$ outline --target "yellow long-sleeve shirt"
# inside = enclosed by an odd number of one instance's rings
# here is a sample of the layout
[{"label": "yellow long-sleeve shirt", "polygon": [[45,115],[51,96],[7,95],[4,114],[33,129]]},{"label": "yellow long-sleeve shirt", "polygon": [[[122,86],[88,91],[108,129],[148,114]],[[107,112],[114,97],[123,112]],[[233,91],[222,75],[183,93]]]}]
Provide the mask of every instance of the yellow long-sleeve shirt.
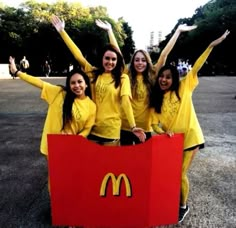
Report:
[{"label": "yellow long-sleeve shirt", "polygon": [[195,63],[192,69],[188,73],[185,78],[180,81],[179,93],[181,100],[178,99],[174,92],[168,91],[164,96],[163,104],[161,109],[161,113],[157,113],[152,110],[152,124],[155,125],[159,124],[164,131],[170,130],[175,133],[184,133],[184,150],[204,143],[205,142],[202,131],[193,105],[192,98],[192,94],[194,90],[199,83],[197,74],[200,69],[206,60],[212,50],[212,47],[208,47]]}]

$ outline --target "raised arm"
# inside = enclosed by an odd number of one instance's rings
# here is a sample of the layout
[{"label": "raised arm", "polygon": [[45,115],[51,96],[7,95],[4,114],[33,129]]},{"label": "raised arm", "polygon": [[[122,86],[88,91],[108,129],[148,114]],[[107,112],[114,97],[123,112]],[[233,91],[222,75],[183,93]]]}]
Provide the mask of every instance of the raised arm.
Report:
[{"label": "raised arm", "polygon": [[154,66],[155,75],[157,75],[161,67],[165,65],[166,61],[167,58],[170,52],[173,48],[179,36],[182,32],[185,32],[190,31],[197,28],[197,26],[196,25],[188,26],[185,24],[180,24],[171,38],[165,47],[162,51],[157,62]]},{"label": "raised arm", "polygon": [[205,50],[202,54],[196,61],[193,66],[191,72],[192,70],[192,75],[195,76],[193,75],[197,76],[198,71],[199,71],[207,59],[213,48],[219,44],[226,39],[227,35],[228,36],[230,32],[229,30],[226,30],[223,35],[222,35],[218,38],[210,43],[206,50]]},{"label": "raised arm", "polygon": [[[107,31],[109,39],[110,44],[111,44],[118,48],[119,52],[122,54],[121,50],[120,49],[116,39],[113,32],[111,24],[109,22],[100,20],[101,19],[97,19],[95,22],[97,26],[105,30],[106,31]],[[124,72],[127,73],[128,71],[128,66],[126,63],[125,66]]]},{"label": "raised arm", "polygon": [[54,15],[51,18],[51,22],[58,32],[73,55],[80,65],[84,68],[87,63],[88,63],[86,59],[84,57],[81,51],[80,50],[72,40],[66,32],[65,29],[65,24],[64,20],[61,20],[58,16]]},{"label": "raised arm", "polygon": [[15,62],[15,59],[14,58],[10,56],[9,59],[9,67],[10,71],[13,75],[17,76],[23,80],[41,89],[43,88],[43,82],[40,78],[31,76],[18,70],[17,69]]},{"label": "raised arm", "polygon": [[97,19],[95,22],[97,26],[101,28],[106,31],[107,31],[109,39],[109,42],[113,45],[119,49],[119,50],[121,54],[121,51],[118,44],[113,32],[111,24],[109,22],[100,20],[101,19]]}]

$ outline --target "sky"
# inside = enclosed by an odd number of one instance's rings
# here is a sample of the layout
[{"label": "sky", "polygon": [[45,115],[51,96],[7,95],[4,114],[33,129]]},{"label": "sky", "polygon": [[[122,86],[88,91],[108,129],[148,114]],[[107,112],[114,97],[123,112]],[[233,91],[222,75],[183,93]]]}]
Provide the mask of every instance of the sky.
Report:
[{"label": "sky", "polygon": [[[80,2],[84,7],[91,6],[96,6],[100,5],[105,6],[110,17],[116,21],[119,17],[123,17],[125,21],[127,21],[133,32],[133,39],[135,43],[137,49],[145,49],[150,43],[151,31],[154,35],[153,39],[155,45],[158,41],[158,34],[160,30],[164,39],[167,34],[169,34],[180,18],[192,17],[192,16],[197,8],[206,4],[209,0],[142,0],[68,0],[68,2]],[[24,2],[24,0],[0,0],[0,1],[9,6],[13,6],[17,8],[19,4]],[[35,0],[39,2],[55,3],[57,0]]]}]

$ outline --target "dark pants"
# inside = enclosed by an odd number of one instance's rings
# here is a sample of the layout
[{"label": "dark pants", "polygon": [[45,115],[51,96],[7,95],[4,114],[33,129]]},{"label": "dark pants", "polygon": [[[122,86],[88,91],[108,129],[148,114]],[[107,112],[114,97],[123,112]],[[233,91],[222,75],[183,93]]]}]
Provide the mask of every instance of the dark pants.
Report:
[{"label": "dark pants", "polygon": [[[130,145],[139,144],[141,143],[139,139],[133,132],[129,131],[121,130],[120,135],[120,145]],[[146,141],[152,137],[151,132],[145,132],[146,136],[146,140],[144,141]]]},{"label": "dark pants", "polygon": [[104,138],[97,136],[93,135],[89,134],[91,135],[88,135],[87,139],[96,143],[100,145],[109,146],[119,146],[120,142],[120,140],[118,139],[112,139]]}]

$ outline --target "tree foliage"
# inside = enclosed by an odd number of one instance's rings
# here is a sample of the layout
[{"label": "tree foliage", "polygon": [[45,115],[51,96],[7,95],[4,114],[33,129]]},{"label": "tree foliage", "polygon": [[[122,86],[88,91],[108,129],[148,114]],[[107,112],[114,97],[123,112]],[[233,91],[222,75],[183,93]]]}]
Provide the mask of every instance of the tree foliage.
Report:
[{"label": "tree foliage", "polygon": [[[132,37],[133,33],[132,29],[122,17],[116,21],[109,17],[106,7],[101,6],[93,7],[85,7],[80,3],[69,3],[65,1],[58,1],[54,4],[40,3],[34,0],[28,0],[22,4],[17,8],[5,6],[1,3],[0,8],[0,63],[7,63],[10,55],[15,56],[18,63],[24,54],[30,61],[31,67],[29,72],[35,75],[41,74],[41,67],[45,60],[50,61],[54,74],[61,74],[66,71],[70,63],[77,64],[74,58],[55,29],[51,24],[50,19],[51,15],[55,14],[64,19],[66,23],[66,31],[72,39],[81,50],[84,55],[92,64],[96,65],[97,61],[97,55],[101,48],[109,41],[106,32],[97,27],[94,22],[97,18],[108,21],[112,25],[114,33],[124,56],[126,64],[130,61],[130,57],[134,53],[135,45]],[[180,18],[177,22],[173,29],[159,45],[160,50],[162,50],[180,23],[197,24],[199,28],[190,32],[181,34],[173,50],[169,56],[168,61],[177,61],[178,58],[188,59],[192,64],[204,50],[210,42],[219,36],[228,28],[231,32],[226,41],[217,46],[202,69],[203,73],[210,74],[214,71],[221,74],[236,74],[236,67],[234,58],[230,58],[236,51],[236,46],[234,42],[236,38],[236,1],[230,0],[211,0],[202,7],[197,8],[194,14],[191,18]],[[151,56],[156,59],[157,57],[156,53],[151,53]]]},{"label": "tree foliage", "polygon": [[236,46],[234,41],[236,38],[236,1],[230,0],[210,0],[208,3],[201,7],[197,8],[194,15],[190,18],[180,18],[172,31],[160,45],[161,51],[167,43],[170,38],[173,34],[175,30],[180,23],[186,23],[190,25],[194,24],[199,25],[197,29],[188,33],[183,33],[177,42],[177,43],[168,58],[169,62],[175,61],[176,62],[178,58],[187,59],[193,64],[210,43],[212,41],[220,36],[226,29],[230,29],[230,34],[225,41],[214,49],[200,73],[207,75],[220,74],[235,75],[236,69],[235,60],[231,57],[236,51]]},{"label": "tree foliage", "polygon": [[0,5],[0,47],[1,51],[0,58],[0,62],[7,63],[10,55],[14,56],[18,63],[23,56],[26,55],[30,62],[30,73],[35,74],[42,74],[42,64],[47,60],[51,63],[53,74],[61,74],[65,73],[70,63],[77,64],[74,58],[55,29],[51,24],[50,18],[54,13],[66,22],[66,31],[75,43],[81,50],[84,55],[91,63],[96,65],[97,58],[96,57],[101,48],[108,42],[108,37],[106,32],[96,26],[94,22],[97,18],[108,21],[113,27],[119,45],[124,46],[124,31],[120,22],[116,22],[108,16],[107,10],[104,6],[92,7],[85,7],[78,3],[69,3],[65,1],[58,1],[53,4],[43,3],[39,3],[33,0],[29,0],[22,4],[16,10],[16,8]]},{"label": "tree foliage", "polygon": [[121,49],[122,53],[124,57],[125,63],[129,63],[131,59],[131,55],[133,54],[135,50],[135,46],[134,42],[132,38],[133,32],[131,28],[128,24],[129,23],[125,22],[122,18],[119,20],[122,24],[122,26],[124,33],[124,44]]}]

